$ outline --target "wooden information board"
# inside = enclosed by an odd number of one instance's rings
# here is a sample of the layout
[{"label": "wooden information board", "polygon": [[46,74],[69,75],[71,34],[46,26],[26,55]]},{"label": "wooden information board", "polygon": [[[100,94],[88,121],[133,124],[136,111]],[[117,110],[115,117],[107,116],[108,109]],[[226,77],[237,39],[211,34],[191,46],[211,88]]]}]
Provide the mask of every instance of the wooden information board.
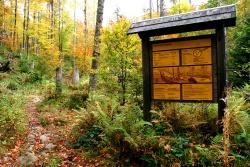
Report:
[{"label": "wooden information board", "polygon": [[152,98],[153,100],[194,101],[214,101],[214,81],[213,68],[212,41],[212,37],[206,37],[206,38],[187,40],[183,40],[172,42],[167,42],[152,44],[152,76],[153,74],[152,83],[152,91],[153,89]]}]

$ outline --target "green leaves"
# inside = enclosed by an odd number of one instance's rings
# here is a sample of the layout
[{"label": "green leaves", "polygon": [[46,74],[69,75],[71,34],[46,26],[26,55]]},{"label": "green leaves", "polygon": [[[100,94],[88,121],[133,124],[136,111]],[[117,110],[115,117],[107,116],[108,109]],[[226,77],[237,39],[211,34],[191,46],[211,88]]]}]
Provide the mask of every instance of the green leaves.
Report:
[{"label": "green leaves", "polygon": [[127,19],[122,17],[115,23],[110,24],[108,27],[103,30],[102,43],[102,54],[100,75],[103,80],[103,83],[106,87],[106,91],[110,89],[108,85],[112,85],[112,93],[115,89],[117,92],[122,105],[128,100],[129,95],[133,93],[136,89],[133,83],[137,82],[137,76],[142,76],[140,71],[141,67],[140,50],[140,39],[136,36],[128,36],[127,33],[130,23]]},{"label": "green leaves", "polygon": [[229,68],[231,69],[229,75],[229,79],[233,84],[233,86],[239,86],[237,87],[245,86],[243,85],[250,82],[250,63],[249,65],[250,59],[249,52],[250,44],[250,16],[250,12],[248,12],[245,19],[241,18],[239,18],[244,20],[245,21],[239,23],[237,27],[234,32],[233,39],[233,46],[229,51],[229,57],[230,55],[229,62]]}]

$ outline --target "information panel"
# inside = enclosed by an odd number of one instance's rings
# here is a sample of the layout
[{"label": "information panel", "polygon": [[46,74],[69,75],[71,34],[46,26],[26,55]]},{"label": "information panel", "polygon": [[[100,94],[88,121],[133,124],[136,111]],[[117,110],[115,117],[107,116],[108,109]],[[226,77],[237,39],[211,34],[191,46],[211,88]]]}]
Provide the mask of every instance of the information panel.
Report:
[{"label": "information panel", "polygon": [[178,84],[154,84],[154,99],[167,99],[180,100],[180,85]]},{"label": "information panel", "polygon": [[212,101],[214,92],[213,91],[213,67],[212,46],[212,42],[211,38],[205,38],[201,39],[196,39],[173,42],[160,43],[152,45],[152,62],[153,70],[152,68],[153,82],[153,92],[152,97],[154,100],[195,101]]},{"label": "information panel", "polygon": [[158,52],[154,52],[153,56],[154,62],[153,60],[153,65],[154,67],[169,66],[179,66],[180,61],[179,58],[179,51],[177,50],[173,50],[175,51],[166,51]]}]

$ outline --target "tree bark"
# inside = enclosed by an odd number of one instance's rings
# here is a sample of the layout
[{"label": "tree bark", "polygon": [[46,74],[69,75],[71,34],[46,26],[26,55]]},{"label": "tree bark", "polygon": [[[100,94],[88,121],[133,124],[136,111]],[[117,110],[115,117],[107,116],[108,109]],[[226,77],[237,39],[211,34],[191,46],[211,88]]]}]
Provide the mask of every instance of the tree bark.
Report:
[{"label": "tree bark", "polygon": [[23,21],[23,50],[25,50],[26,38],[26,12],[27,8],[26,10],[27,6],[27,0],[24,1],[24,5],[23,14],[24,12]]},{"label": "tree bark", "polygon": [[1,11],[1,18],[2,16],[1,20],[1,24],[0,39],[0,43],[2,47],[3,43],[2,39],[4,39],[5,24],[5,0],[2,0],[1,3],[1,5],[3,9],[3,11]]},{"label": "tree bark", "polygon": [[160,17],[165,16],[164,2],[164,0],[160,0]]},{"label": "tree bark", "polygon": [[16,39],[17,34],[16,36],[17,30],[17,4],[18,6],[17,0],[15,0],[15,7],[14,11],[15,9],[14,14],[14,26],[13,41],[13,47],[16,48],[16,43],[17,37]]},{"label": "tree bark", "polygon": [[157,14],[159,14],[159,0],[155,0],[157,1],[157,5],[156,3],[157,7]]},{"label": "tree bark", "polygon": [[55,26],[54,15],[54,0],[50,0],[51,15],[50,18],[51,16],[51,42],[53,42],[54,36],[54,26],[55,28],[54,24]]},{"label": "tree bark", "polygon": [[76,34],[76,0],[74,2],[74,26],[73,41],[74,57],[73,73],[73,85],[77,87],[79,86],[79,70],[76,63],[77,62],[76,51],[76,39],[77,41]]},{"label": "tree bark", "polygon": [[102,25],[103,18],[104,0],[98,0],[97,12],[96,19],[96,24],[94,40],[94,48],[93,53],[92,64],[91,69],[94,70],[90,73],[89,84],[89,91],[96,90],[97,79],[96,72],[96,71],[98,67],[98,62],[100,54],[100,42],[101,44],[100,36]]},{"label": "tree bark", "polygon": [[62,70],[61,66],[60,66],[56,68],[56,94],[58,94],[62,93]]},{"label": "tree bark", "polygon": [[61,35],[63,27],[62,22],[62,16],[63,10],[61,6],[61,0],[59,0],[58,3],[58,11],[59,9],[58,15],[59,13],[58,18],[59,16],[58,29],[59,31],[58,32],[59,40],[58,38],[59,42],[58,40],[59,44],[58,42],[59,48],[59,62],[60,60],[58,67],[56,69],[56,93],[59,94],[62,92],[62,78],[63,80],[62,72],[62,68],[61,63],[63,59],[62,53],[63,49],[63,45]]},{"label": "tree bark", "polygon": [[150,16],[150,20],[152,17],[152,0],[149,0],[149,4]]},{"label": "tree bark", "polygon": [[27,9],[27,17],[26,15],[27,19],[26,32],[26,53],[28,60],[29,58],[29,33],[28,35],[29,27],[29,19],[30,5],[30,0],[28,0]]},{"label": "tree bark", "polygon": [[76,64],[74,63],[73,77],[73,85],[77,87],[79,86],[80,80],[79,74],[79,70]]},{"label": "tree bark", "polygon": [[87,69],[86,66],[87,49],[87,40],[88,36],[87,21],[87,0],[84,0],[84,55],[83,59],[84,63],[84,70]]}]

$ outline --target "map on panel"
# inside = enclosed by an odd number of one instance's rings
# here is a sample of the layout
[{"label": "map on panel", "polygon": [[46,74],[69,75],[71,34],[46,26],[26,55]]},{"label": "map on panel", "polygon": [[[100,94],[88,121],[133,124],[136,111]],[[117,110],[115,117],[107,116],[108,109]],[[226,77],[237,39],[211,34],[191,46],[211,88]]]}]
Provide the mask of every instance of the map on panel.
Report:
[{"label": "map on panel", "polygon": [[154,68],[153,71],[154,79],[153,77],[154,83],[203,83],[212,82],[212,67],[211,65],[207,65],[205,66],[190,66],[172,67]]},{"label": "map on panel", "polygon": [[187,101],[204,100],[209,101],[213,100],[213,74],[211,38],[204,38],[206,39],[189,40],[166,43],[154,44],[152,49],[153,51],[153,67],[152,71],[153,75],[153,99],[158,100],[176,100]]}]

